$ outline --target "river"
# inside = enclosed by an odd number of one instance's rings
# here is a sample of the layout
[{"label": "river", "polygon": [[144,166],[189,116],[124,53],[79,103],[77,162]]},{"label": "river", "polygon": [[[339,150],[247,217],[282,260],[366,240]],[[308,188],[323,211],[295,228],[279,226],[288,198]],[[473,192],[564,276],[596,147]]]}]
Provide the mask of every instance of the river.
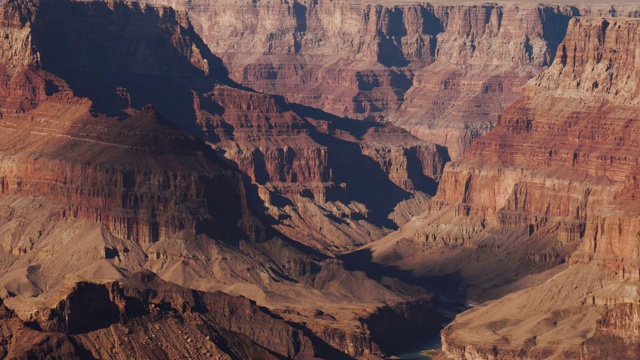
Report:
[{"label": "river", "polygon": [[[439,332],[437,335],[429,338],[420,344],[411,349],[407,349],[407,351],[389,357],[388,359],[407,360],[431,360],[431,357],[426,354],[431,353],[435,350],[439,350],[441,346],[441,338]],[[449,300],[439,295],[439,312],[441,320],[441,329],[447,326],[456,316],[458,314],[476,305]]]}]

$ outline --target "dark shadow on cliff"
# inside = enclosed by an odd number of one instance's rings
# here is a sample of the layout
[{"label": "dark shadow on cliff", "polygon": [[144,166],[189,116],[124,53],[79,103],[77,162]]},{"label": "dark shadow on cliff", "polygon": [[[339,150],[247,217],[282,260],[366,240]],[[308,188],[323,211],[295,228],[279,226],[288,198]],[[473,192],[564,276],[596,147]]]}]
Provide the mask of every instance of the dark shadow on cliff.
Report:
[{"label": "dark shadow on cliff", "polygon": [[549,67],[554,60],[559,46],[565,38],[569,22],[572,17],[580,16],[580,12],[579,9],[573,6],[570,7],[569,14],[565,14],[558,12],[557,8],[548,6],[541,6],[538,9],[542,24],[542,37],[547,42],[550,55],[549,63],[542,64]]},{"label": "dark shadow on cliff", "polygon": [[[412,180],[415,190],[428,194],[430,196],[435,196],[437,192],[439,184],[435,179],[424,174],[421,165],[421,161],[418,154],[412,151],[407,153],[406,152],[407,162],[407,168],[408,178]],[[451,161],[447,148],[438,144],[435,144],[436,150],[442,162],[443,167]]]},{"label": "dark shadow on cliff", "polygon": [[[34,43],[40,54],[41,67],[65,80],[76,96],[89,98],[98,112],[122,119],[130,116],[125,110],[130,108],[138,109],[147,104],[151,104],[175,124],[192,133],[202,135],[202,130],[197,126],[194,99],[197,93],[209,92],[217,83],[241,89],[246,89],[232,81],[221,59],[211,53],[208,48],[187,22],[186,28],[172,17],[173,10],[167,10],[162,16],[151,10],[142,10],[141,4],[114,2],[111,7],[105,2],[77,2],[55,0],[40,3],[32,27]],[[201,63],[196,66],[188,56],[195,50],[200,53]],[[194,61],[199,61],[197,55]]]},{"label": "dark shadow on cliff", "polygon": [[[329,165],[333,172],[333,181],[337,184],[346,184],[346,190],[347,198],[338,197],[327,200],[338,200],[345,201],[354,200],[365,204],[372,212],[370,219],[379,225],[392,229],[396,229],[397,225],[387,218],[397,204],[410,198],[411,194],[392,182],[377,162],[368,156],[364,155],[360,144],[341,139],[331,134],[340,131],[346,132],[359,140],[363,140],[365,134],[373,130],[381,130],[388,126],[378,122],[348,119],[331,114],[319,109],[297,104],[290,104],[289,107],[298,114],[306,118],[327,121],[329,128],[329,134],[312,130],[310,134],[314,141],[328,148]],[[415,189],[433,196],[437,190],[438,184],[436,180],[424,175],[417,154],[407,153],[407,160],[408,178],[414,183]],[[438,150],[446,163],[450,160],[446,149],[438,147]],[[403,132],[405,130],[395,129]],[[309,127],[314,128],[310,123]]]},{"label": "dark shadow on cliff", "polygon": [[401,49],[398,45],[393,37],[388,37],[380,34],[378,46],[379,48],[377,58],[378,62],[387,67],[403,67],[408,65],[409,61],[405,57]]},{"label": "dark shadow on cliff", "polygon": [[391,229],[397,229],[397,225],[387,217],[393,210],[397,204],[410,198],[411,194],[393,183],[385,172],[381,169],[379,164],[371,158],[363,154],[360,144],[342,140],[325,134],[316,133],[311,136],[316,142],[329,148],[328,155],[328,161],[333,172],[333,181],[338,184],[345,184],[346,188],[344,192],[345,196],[327,200],[339,200],[347,204],[352,200],[365,204],[371,212],[367,217],[377,225]]},{"label": "dark shadow on cliff", "polygon": [[372,340],[378,344],[383,352],[389,354],[400,353],[413,348],[438,335],[440,330],[442,329],[441,324],[446,321],[439,313],[438,308],[439,303],[438,298],[434,297],[430,299],[425,298],[417,300],[413,302],[392,306],[387,305],[379,308],[367,318],[363,318],[360,320],[368,325]]},{"label": "dark shadow on cliff", "polygon": [[[337,184],[345,184],[346,188],[343,194],[336,194],[336,198],[327,200],[337,200],[347,203],[352,200],[365,204],[370,211],[369,219],[379,226],[383,226],[392,229],[396,229],[397,225],[387,217],[398,203],[411,197],[410,193],[402,189],[392,182],[377,162],[362,153],[362,149],[360,144],[340,139],[334,136],[317,132],[310,134],[314,141],[328,148],[328,161],[333,174],[333,181]],[[347,131],[357,137],[361,137],[370,127],[381,127],[378,123],[340,119],[330,124],[336,128]]]},{"label": "dark shadow on cliff", "polygon": [[[395,353],[402,352],[420,345],[434,336],[442,329],[442,324],[447,323],[457,314],[467,309],[464,294],[460,293],[458,287],[463,280],[458,272],[439,277],[416,277],[411,271],[398,269],[397,267],[381,265],[373,262],[370,250],[365,249],[338,256],[344,263],[345,269],[352,271],[362,271],[370,278],[374,279],[392,290],[402,292],[413,285],[430,293],[435,293],[438,298],[432,300],[437,308],[437,314],[431,314],[427,316],[425,314],[409,316],[397,323],[398,329],[389,328],[384,324],[389,321],[391,309],[382,309],[369,318],[372,339],[376,340],[384,351],[388,353]],[[410,324],[413,321],[421,321],[421,323]],[[372,326],[377,323],[378,327]]]},{"label": "dark shadow on cliff", "polygon": [[[287,106],[297,114],[309,119],[315,119],[329,122],[329,129],[334,131],[337,130],[342,130],[347,132],[351,135],[360,140],[370,130],[375,128],[382,129],[385,125],[379,122],[356,120],[342,117],[326,112],[320,109],[304,105],[293,103],[291,103]],[[309,127],[313,127],[313,125],[309,125]]]},{"label": "dark shadow on cliff", "polygon": [[403,9],[399,7],[393,7],[395,8],[385,10],[383,17],[386,17],[386,21],[387,27],[384,32],[379,30],[377,35],[378,39],[378,46],[377,61],[387,67],[402,67],[406,66],[410,63],[406,58],[402,50],[402,38],[407,35],[407,29],[406,29],[403,17]]},{"label": "dark shadow on cliff", "polygon": [[338,258],[344,262],[345,269],[352,271],[363,271],[367,276],[380,282],[386,277],[391,278],[395,278],[405,283],[419,287],[438,294],[439,298],[448,303],[457,305],[466,304],[466,295],[461,291],[460,286],[464,280],[458,271],[441,276],[421,277],[414,275],[412,271],[400,269],[394,266],[388,266],[374,262],[372,256],[370,249],[362,249],[356,251],[338,256]]}]

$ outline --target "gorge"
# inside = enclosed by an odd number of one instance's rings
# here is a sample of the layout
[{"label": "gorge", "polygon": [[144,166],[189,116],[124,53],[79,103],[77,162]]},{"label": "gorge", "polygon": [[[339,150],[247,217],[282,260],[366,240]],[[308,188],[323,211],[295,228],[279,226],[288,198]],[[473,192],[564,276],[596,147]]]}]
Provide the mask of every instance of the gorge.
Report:
[{"label": "gorge", "polygon": [[639,248],[640,214],[635,200],[638,172],[640,4],[558,0],[547,5],[530,2],[444,2],[313,0],[114,1],[6,0],[0,3],[0,262],[0,358],[55,358],[378,359],[397,354],[439,333],[447,302],[474,304],[441,330],[442,346],[436,359],[634,359],[638,357]]}]

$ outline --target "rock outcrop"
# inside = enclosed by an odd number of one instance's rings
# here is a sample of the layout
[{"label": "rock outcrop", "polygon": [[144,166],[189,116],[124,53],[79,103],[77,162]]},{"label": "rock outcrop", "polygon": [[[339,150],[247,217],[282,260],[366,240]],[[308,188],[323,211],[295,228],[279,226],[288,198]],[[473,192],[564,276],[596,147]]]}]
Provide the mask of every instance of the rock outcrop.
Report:
[{"label": "rock outcrop", "polygon": [[[409,309],[413,311],[389,311],[390,321],[405,329],[414,325],[411,314],[421,313],[425,336],[437,330],[435,297],[421,290],[397,290],[403,284],[391,279],[384,285],[360,272],[349,271],[331,254],[389,232],[394,204],[357,187],[371,177],[396,199],[410,199],[394,214],[402,220],[421,207],[441,175],[447,158],[441,147],[420,141],[398,127],[340,118],[241,87],[229,79],[224,68],[193,31],[185,13],[165,7],[126,2],[12,1],[2,3],[2,31],[18,43],[3,43],[2,107],[0,121],[0,292],[4,305],[25,321],[39,323],[14,351],[16,357],[38,356],[49,351],[60,351],[60,357],[105,357],[104,351],[119,348],[119,357],[197,357],[193,351],[217,351],[222,358],[339,357],[383,356],[384,339],[375,335],[377,325],[369,328],[368,321],[379,309]],[[220,317],[220,327],[202,325],[211,321],[192,318],[199,332],[198,341],[178,348],[156,348],[148,344],[150,322],[138,316],[129,330],[115,312],[113,291],[104,303],[105,286],[84,284],[81,302],[75,295],[57,304],[49,301],[62,291],[63,284],[122,282],[141,270],[150,270],[165,280],[191,290],[176,292],[162,311],[172,314],[199,291],[244,296],[270,309],[274,332],[252,333],[249,317],[239,323]],[[211,300],[203,317],[266,312],[244,300],[226,310],[220,297]],[[177,343],[181,326],[167,314],[153,335]],[[113,314],[120,322],[87,321],[87,312]],[[140,335],[139,347],[121,348],[127,336]],[[277,217],[303,213],[295,221],[272,226]],[[208,336],[219,340],[206,349],[196,347]],[[321,227],[341,218],[333,233]],[[341,160],[341,153],[348,150],[355,161]],[[304,211],[319,215],[305,223]]]},{"label": "rock outcrop", "polygon": [[81,281],[69,286],[59,298],[51,298],[52,305],[33,314],[23,321],[14,313],[3,306],[2,326],[17,328],[11,333],[3,334],[5,358],[18,359],[36,356],[57,356],[70,359],[93,358],[177,358],[181,357],[230,359],[237,358],[259,358],[268,359],[291,358],[323,358],[336,356],[335,350],[315,337],[308,335],[305,330],[290,324],[246,298],[230,296],[219,292],[209,293],[190,290],[162,281],[150,272],[134,273],[127,281],[99,284]]},{"label": "rock outcrop", "polygon": [[452,158],[458,159],[472,140],[490,130],[503,110],[519,98],[521,85],[551,64],[571,17],[581,15],[637,16],[639,7],[630,5],[540,5],[534,2],[485,4],[402,3],[392,4],[379,1],[261,1],[255,2],[218,0],[214,2],[155,0],[187,11],[196,31],[214,53],[221,57],[235,81],[260,91],[283,95],[290,101],[316,107],[337,115],[396,122],[419,137],[446,146]]},{"label": "rock outcrop", "polygon": [[623,314],[632,314],[638,298],[638,208],[635,202],[637,168],[640,157],[637,145],[637,81],[640,75],[635,66],[639,20],[627,18],[573,18],[551,68],[525,85],[524,97],[503,113],[495,129],[475,141],[462,159],[447,167],[430,211],[369,248],[374,261],[396,265],[424,276],[454,276],[464,284],[463,290],[470,299],[481,300],[513,292],[499,299],[476,307],[458,316],[442,333],[444,354],[454,359],[567,358],[602,358],[614,350],[601,343],[609,338],[620,347],[620,355],[633,357],[640,339],[635,332],[626,330],[634,320],[622,320]]}]

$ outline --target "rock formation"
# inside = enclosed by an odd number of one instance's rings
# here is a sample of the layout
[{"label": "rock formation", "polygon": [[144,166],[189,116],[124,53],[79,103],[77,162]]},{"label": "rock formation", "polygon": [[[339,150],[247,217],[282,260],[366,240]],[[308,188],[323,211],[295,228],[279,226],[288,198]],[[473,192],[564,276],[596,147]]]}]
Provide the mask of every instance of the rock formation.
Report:
[{"label": "rock formation", "polygon": [[[101,357],[112,348],[121,357],[204,357],[207,351],[225,358],[282,357],[381,357],[390,345],[384,341],[388,325],[407,330],[420,323],[426,336],[438,330],[435,297],[391,279],[382,284],[359,272],[348,271],[332,253],[389,231],[394,204],[356,187],[367,176],[398,199],[411,199],[394,213],[400,220],[419,210],[439,179],[447,158],[441,147],[420,141],[398,127],[337,117],[241,87],[229,79],[224,68],[193,31],[185,14],[167,7],[121,2],[91,2],[14,0],[1,4],[3,34],[12,41],[3,44],[0,88],[3,92],[0,122],[0,292],[10,326],[20,326],[15,313],[30,330],[4,350],[9,357],[39,356],[48,351],[60,351],[60,357]],[[191,290],[172,290],[165,300],[148,298],[155,285],[145,284],[131,300],[122,300],[107,283],[131,281],[133,274],[148,269],[164,280]],[[199,337],[177,347],[159,349],[148,344],[151,335],[176,343],[186,330]],[[272,226],[279,216],[315,211],[319,220],[285,222]],[[264,332],[249,328],[252,317],[235,318],[236,313],[266,314]],[[198,301],[210,302],[182,326],[174,315],[202,305]],[[98,317],[88,324],[87,313],[105,312],[121,319],[112,322]],[[344,219],[333,234],[321,226],[336,219]],[[134,334],[141,340],[135,347],[122,347],[125,338]],[[142,313],[131,318],[121,307],[123,301]],[[153,302],[161,314],[149,319]],[[246,296],[269,311],[234,296]],[[294,237],[318,226],[310,237]],[[354,163],[340,157],[348,149]],[[143,329],[156,326],[157,333],[144,333]],[[359,173],[348,166],[366,165]],[[381,312],[387,321],[383,324],[376,320]],[[234,310],[220,308],[226,300]],[[228,314],[231,318],[203,319]],[[83,307],[87,299],[97,307]],[[316,237],[326,242],[309,243]],[[196,346],[211,343],[207,350]],[[212,294],[222,290],[230,296]]]},{"label": "rock formation", "polygon": [[68,286],[57,298],[48,299],[53,305],[33,314],[25,321],[3,306],[4,315],[2,321],[3,327],[13,327],[13,332],[3,334],[3,357],[13,359],[50,356],[69,358],[102,358],[125,359],[134,357],[143,358],[178,358],[185,357],[199,359],[261,358],[265,359],[331,357],[336,355],[327,344],[262,308],[246,298],[230,296],[222,293],[205,293],[190,290],[164,282],[148,271],[133,274],[126,281],[97,284],[80,281]]},{"label": "rock formation", "polygon": [[170,5],[187,11],[196,31],[214,53],[221,57],[235,81],[260,91],[284,95],[290,101],[320,108],[335,115],[390,121],[408,129],[418,137],[446,146],[452,159],[458,159],[473,139],[491,129],[502,111],[519,98],[521,85],[550,65],[571,17],[579,15],[599,15],[637,16],[638,6],[605,4],[541,5],[533,2],[481,4],[424,3],[371,1],[235,1],[219,0],[211,2],[197,1],[154,0],[153,2]]},{"label": "rock formation", "polygon": [[[326,253],[348,250],[382,236],[411,216],[421,212],[423,200],[434,193],[444,165],[450,159],[442,147],[419,140],[400,128],[371,122],[358,122],[289,102],[281,97],[262,94],[237,85],[227,77],[227,70],[194,31],[184,12],[136,3],[68,3],[58,1],[39,5],[34,17],[30,39],[35,42],[36,64],[62,79],[65,84],[51,84],[49,89],[72,88],[75,95],[90,98],[96,111],[124,119],[150,103],[173,124],[205,139],[256,184],[271,216],[278,220],[286,235]],[[364,185],[391,194],[391,199],[381,203]],[[46,95],[46,85],[38,86],[40,98]],[[410,203],[394,212],[396,205],[405,200]],[[302,214],[314,212],[316,220]],[[344,159],[345,152],[352,153],[352,158]],[[343,218],[343,223],[333,221],[334,217]],[[363,169],[355,175],[354,167]],[[78,20],[84,24],[79,31]]]},{"label": "rock formation", "polygon": [[404,226],[400,231],[370,246],[368,250],[374,261],[401,266],[423,276],[455,276],[463,285],[459,290],[475,301],[510,294],[476,307],[460,315],[442,333],[444,355],[454,359],[567,358],[605,358],[616,352],[631,359],[637,351],[638,335],[630,329],[638,292],[637,207],[634,202],[639,154],[636,146],[637,82],[640,76],[635,66],[639,19],[586,17],[572,19],[552,66],[525,86],[523,97],[503,113],[495,129],[475,141],[462,159],[447,167],[430,211]]}]

